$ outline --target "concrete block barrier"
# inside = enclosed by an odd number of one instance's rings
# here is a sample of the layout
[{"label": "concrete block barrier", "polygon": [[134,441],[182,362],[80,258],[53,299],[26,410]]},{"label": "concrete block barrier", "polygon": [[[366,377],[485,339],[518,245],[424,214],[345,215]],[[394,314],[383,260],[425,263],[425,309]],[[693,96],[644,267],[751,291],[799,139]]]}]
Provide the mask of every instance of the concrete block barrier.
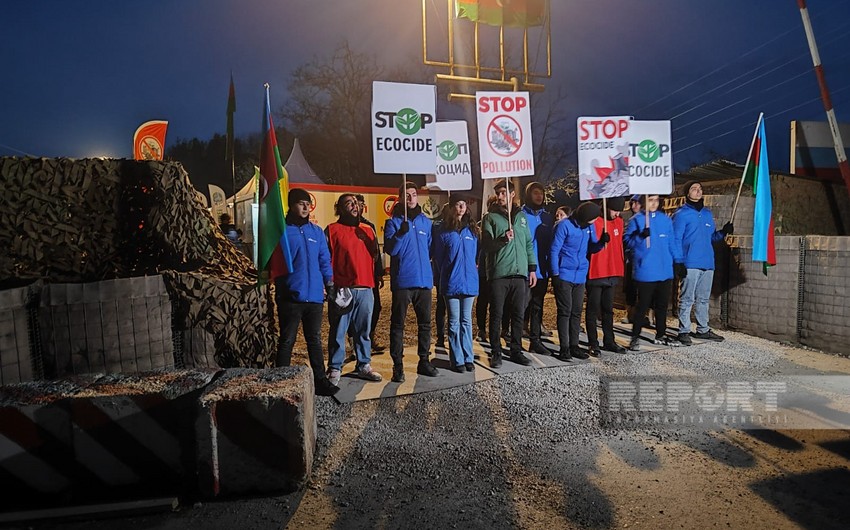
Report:
[{"label": "concrete block barrier", "polygon": [[207,496],[295,490],[310,475],[316,440],[316,423],[312,372],[304,366],[263,370],[251,369],[230,369],[208,387],[200,399],[201,410],[196,423],[196,437],[198,445],[198,476],[200,493]]}]

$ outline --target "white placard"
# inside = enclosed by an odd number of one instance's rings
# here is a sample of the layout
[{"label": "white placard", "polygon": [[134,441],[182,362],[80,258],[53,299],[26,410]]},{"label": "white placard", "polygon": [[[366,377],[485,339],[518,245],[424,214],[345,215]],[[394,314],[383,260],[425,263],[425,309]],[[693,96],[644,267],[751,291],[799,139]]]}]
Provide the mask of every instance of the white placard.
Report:
[{"label": "white placard", "polygon": [[629,194],[652,195],[667,195],[672,192],[674,174],[672,161],[671,140],[671,126],[670,121],[637,121],[633,120],[630,124],[628,135],[629,141]]},{"label": "white placard", "polygon": [[579,192],[581,200],[624,196],[629,193],[628,162],[629,140],[628,134],[631,124],[630,116],[612,116],[610,117],[579,117],[577,123]]},{"label": "white placard", "polygon": [[531,129],[530,101],[528,92],[476,92],[477,119],[481,173],[482,179],[486,179],[534,175],[533,147]]},{"label": "white placard", "polygon": [[436,109],[436,88],[432,85],[397,83],[373,81],[372,113],[372,128],[374,173],[411,173],[426,174],[435,172],[436,129],[435,125]]},{"label": "white placard", "polygon": [[472,186],[471,158],[469,151],[467,121],[441,121],[436,124],[436,173],[432,175],[426,175],[426,186],[431,189],[449,191],[470,190]]}]

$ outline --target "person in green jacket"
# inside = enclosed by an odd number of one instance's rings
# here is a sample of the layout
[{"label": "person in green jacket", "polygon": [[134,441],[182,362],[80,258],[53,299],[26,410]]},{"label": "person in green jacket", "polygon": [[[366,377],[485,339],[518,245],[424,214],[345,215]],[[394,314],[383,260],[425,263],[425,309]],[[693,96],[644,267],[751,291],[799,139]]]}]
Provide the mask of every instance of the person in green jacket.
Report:
[{"label": "person in green jacket", "polygon": [[[508,188],[503,180],[494,189],[497,199],[489,208],[482,221],[482,248],[486,255],[487,279],[490,285],[490,315],[489,340],[491,348],[490,367],[498,368],[502,363],[502,347],[500,336],[502,313],[507,310],[510,316],[510,360],[521,365],[528,365],[532,362],[523,354],[521,342],[524,316],[531,290],[536,284],[536,273],[537,264],[527,218],[515,201],[515,192],[511,183]],[[511,200],[511,221],[509,224],[507,205]]]}]

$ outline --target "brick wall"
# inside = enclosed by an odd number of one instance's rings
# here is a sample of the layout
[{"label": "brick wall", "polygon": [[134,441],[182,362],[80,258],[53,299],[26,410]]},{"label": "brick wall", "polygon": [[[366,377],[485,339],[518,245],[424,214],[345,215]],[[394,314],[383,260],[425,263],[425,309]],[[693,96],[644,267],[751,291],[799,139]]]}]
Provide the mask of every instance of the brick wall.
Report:
[{"label": "brick wall", "polygon": [[850,311],[847,306],[847,294],[850,289],[850,272],[847,267],[850,262],[850,237],[807,236],[805,241],[806,247],[804,270],[804,280],[805,288],[802,299],[802,319],[800,333],[800,342],[818,349],[850,353],[850,349],[847,345],[850,334],[847,324]]}]

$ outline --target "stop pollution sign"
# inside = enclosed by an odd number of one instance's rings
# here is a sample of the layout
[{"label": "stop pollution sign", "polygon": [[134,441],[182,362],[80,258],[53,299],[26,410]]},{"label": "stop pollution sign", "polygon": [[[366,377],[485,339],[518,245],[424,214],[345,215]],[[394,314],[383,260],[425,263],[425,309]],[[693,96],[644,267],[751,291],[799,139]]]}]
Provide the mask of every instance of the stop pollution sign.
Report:
[{"label": "stop pollution sign", "polygon": [[528,92],[477,92],[476,97],[481,176],[486,179],[534,175],[534,166],[531,133],[531,124]]}]

